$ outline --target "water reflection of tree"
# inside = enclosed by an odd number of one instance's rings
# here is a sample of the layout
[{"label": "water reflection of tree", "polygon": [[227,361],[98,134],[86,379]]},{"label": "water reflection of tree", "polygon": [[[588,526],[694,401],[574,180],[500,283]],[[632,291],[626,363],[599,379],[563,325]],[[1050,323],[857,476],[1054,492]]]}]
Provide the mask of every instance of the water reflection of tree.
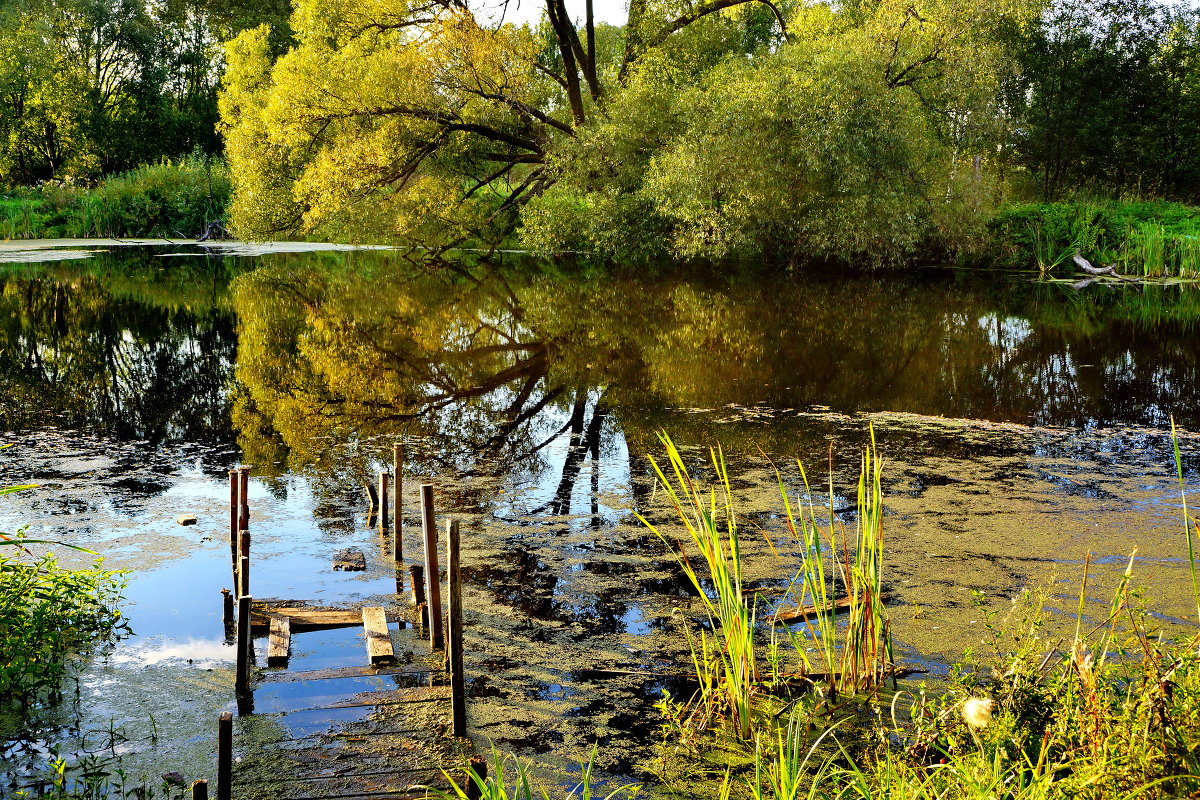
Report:
[{"label": "water reflection of tree", "polygon": [[[361,439],[414,434],[424,446],[414,454],[429,471],[460,475],[525,476],[545,470],[548,445],[569,435],[554,496],[536,511],[563,514],[588,456],[598,458],[606,434],[653,446],[645,420],[662,421],[657,409],[718,409],[728,404],[790,408],[823,405],[848,412],[885,410],[1035,423],[1104,424],[1109,421],[1158,423],[1157,409],[1186,402],[1177,389],[1198,377],[1195,348],[1183,330],[1197,315],[1170,303],[1156,315],[1139,295],[1111,298],[1057,297],[1029,287],[1002,290],[930,279],[872,276],[802,281],[757,276],[725,280],[520,278],[390,265],[376,254],[355,254],[339,269],[266,268],[245,277],[237,289],[243,351],[238,375],[249,390],[245,406],[270,423],[242,426],[248,447],[266,447],[266,429],[278,434],[267,462],[287,451],[295,463],[319,463],[311,434],[353,429]],[[691,425],[692,415],[671,414],[670,425],[676,431]]]},{"label": "water reflection of tree", "polygon": [[[164,307],[159,299],[140,296],[125,272],[123,283],[87,270],[48,270],[31,274],[10,274],[0,278],[0,380],[5,400],[0,406],[0,425],[11,430],[52,423],[71,428],[88,427],[124,439],[146,440],[152,443],[217,440],[227,436],[228,417],[226,391],[233,364],[235,345],[231,320],[221,312],[206,308],[199,314],[182,305]],[[114,293],[118,282],[123,295]]]}]

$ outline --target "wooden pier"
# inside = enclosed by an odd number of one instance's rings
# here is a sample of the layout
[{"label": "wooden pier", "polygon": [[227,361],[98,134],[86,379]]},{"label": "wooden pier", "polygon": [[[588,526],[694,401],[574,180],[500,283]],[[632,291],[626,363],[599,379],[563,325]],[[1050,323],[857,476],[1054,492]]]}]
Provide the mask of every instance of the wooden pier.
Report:
[{"label": "wooden pier", "polygon": [[[443,771],[455,774],[459,785],[466,786],[465,767],[468,761],[482,768],[466,736],[457,522],[446,525],[449,607],[448,636],[443,636],[437,530],[433,514],[433,486],[421,486],[422,536],[425,546],[420,565],[411,566],[414,577],[428,578],[428,597],[424,586],[413,585],[412,603],[400,593],[409,570],[403,562],[401,510],[402,449],[395,448],[396,481],[380,476],[379,493],[367,492],[380,513],[380,534],[395,532],[391,550],[397,577],[397,593],[390,604],[358,607],[315,606],[296,599],[254,599],[251,593],[248,469],[230,470],[230,544],[234,590],[224,600],[226,632],[236,631],[237,659],[235,686],[239,719],[224,714],[219,722],[216,797],[220,800],[342,800],[355,797],[382,800],[417,800],[449,785]],[[354,663],[295,670],[292,664],[306,633],[356,627],[362,631],[363,648]],[[394,515],[388,520],[388,489],[395,495]],[[237,605],[236,625],[230,616]]]}]

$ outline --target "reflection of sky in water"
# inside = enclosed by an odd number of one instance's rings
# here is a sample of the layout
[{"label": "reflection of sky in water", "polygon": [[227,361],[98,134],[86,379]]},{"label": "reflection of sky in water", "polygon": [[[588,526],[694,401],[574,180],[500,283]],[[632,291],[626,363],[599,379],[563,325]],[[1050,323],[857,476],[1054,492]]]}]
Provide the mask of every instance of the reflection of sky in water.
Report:
[{"label": "reflection of sky in water", "polygon": [[[617,524],[628,512],[630,475],[628,451],[624,436],[608,421],[602,434],[598,461],[594,461],[590,453],[584,454],[569,496],[569,508],[565,513],[577,518],[570,522],[572,527],[586,527],[598,523],[602,526]],[[537,520],[527,516],[532,509],[543,509],[555,499],[563,476],[562,469],[571,448],[572,435],[567,429],[560,433],[541,450],[542,458],[548,467],[534,471],[517,471],[508,476],[514,489],[494,498],[494,515],[502,519],[520,519],[526,523]],[[570,420],[570,409],[549,407],[539,414],[535,423],[536,438],[544,438],[564,428]],[[593,392],[583,419],[589,423],[595,411],[597,394]]]},{"label": "reflection of sky in water", "polygon": [[172,661],[189,663],[198,667],[208,667],[218,663],[234,662],[235,650],[224,639],[173,641],[165,641],[157,642],[139,637],[135,644],[119,648],[112,656],[113,664],[120,666],[150,666]]}]

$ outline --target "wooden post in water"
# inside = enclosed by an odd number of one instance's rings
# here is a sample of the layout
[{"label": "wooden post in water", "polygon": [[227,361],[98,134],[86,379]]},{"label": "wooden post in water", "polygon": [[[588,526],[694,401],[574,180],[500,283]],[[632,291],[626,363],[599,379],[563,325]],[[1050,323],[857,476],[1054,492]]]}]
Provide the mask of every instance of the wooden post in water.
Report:
[{"label": "wooden post in water", "polygon": [[[482,792],[481,787],[486,784],[488,773],[487,761],[483,756],[476,754],[471,757],[469,761],[469,769],[466,789],[466,793],[468,800],[480,800]],[[477,783],[472,777],[472,773],[479,778]]]},{"label": "wooden post in water", "polygon": [[379,472],[379,490],[380,512],[379,528],[381,533],[386,534],[389,527],[389,515],[388,511],[389,507],[388,494],[390,474],[386,470]]},{"label": "wooden post in water", "polygon": [[239,571],[239,597],[250,595],[250,560],[248,556],[244,556],[240,558]]},{"label": "wooden post in water", "polygon": [[248,498],[248,485],[250,466],[239,467],[239,510],[238,531],[247,530],[249,529],[250,512]]},{"label": "wooden post in water", "polygon": [[232,712],[225,711],[220,714],[218,728],[217,781],[217,800],[232,800],[232,765],[233,761],[232,748],[233,733],[232,728]]},{"label": "wooden post in water", "polygon": [[238,581],[236,589],[239,597],[250,593],[249,583],[251,536],[248,530],[243,529],[239,534],[238,541],[238,568],[237,573]]},{"label": "wooden post in water", "polygon": [[437,542],[438,538],[434,516],[433,489],[432,484],[423,484],[421,488],[422,520],[424,534],[425,562],[425,576],[428,583],[429,603],[429,612],[428,616],[431,647],[436,650],[444,649]]},{"label": "wooden post in water", "polygon": [[399,563],[403,561],[402,526],[404,459],[403,445],[396,442],[393,446],[393,468],[395,501],[394,505],[393,528],[394,548],[393,552],[395,561]]},{"label": "wooden post in water", "polygon": [[249,687],[249,664],[252,650],[251,627],[251,613],[252,597],[248,594],[239,597],[235,690],[239,694],[247,694]]},{"label": "wooden post in water", "polygon": [[191,796],[192,800],[208,800],[208,794],[207,781],[202,779],[194,781],[191,785]]},{"label": "wooden post in water", "polygon": [[467,737],[466,721],[463,640],[463,616],[461,596],[460,553],[460,533],[458,520],[450,520],[447,525],[448,564],[448,660],[450,671],[452,702],[452,735],[456,737]]},{"label": "wooden post in water", "polygon": [[230,517],[229,540],[231,555],[231,567],[233,574],[235,591],[237,578],[237,542],[240,501],[240,487],[239,471],[232,468],[229,472],[230,490]]},{"label": "wooden post in water", "polygon": [[234,604],[233,593],[228,589],[222,588],[221,591],[223,603],[223,621],[227,638],[232,634],[235,623],[234,612]]}]

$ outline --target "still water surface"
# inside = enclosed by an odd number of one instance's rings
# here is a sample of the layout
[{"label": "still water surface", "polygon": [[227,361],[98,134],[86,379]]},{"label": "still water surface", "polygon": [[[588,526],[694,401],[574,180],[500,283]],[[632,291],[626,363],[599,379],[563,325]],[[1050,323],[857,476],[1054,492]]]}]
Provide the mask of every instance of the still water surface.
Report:
[{"label": "still water surface", "polygon": [[[40,484],[0,506],[0,531],[19,527],[91,547],[131,572],[127,610],[136,633],[83,671],[77,700],[32,727],[7,722],[9,763],[43,739],[66,750],[121,753],[132,772],[210,777],[216,715],[232,705],[232,654],[221,629],[219,588],[228,585],[226,470],[253,464],[254,595],[357,604],[396,591],[394,575],[364,514],[362,485],[390,462],[392,442],[406,443],[409,501],[422,481],[435,484],[440,512],[463,520],[470,723],[477,743],[533,756],[551,775],[586,756],[594,741],[606,775],[641,780],[653,767],[657,700],[671,683],[656,676],[684,664],[685,583],[663,547],[633,516],[667,519],[648,466],[665,430],[704,468],[704,447],[720,445],[731,466],[746,528],[749,578],[766,592],[791,576],[796,554],[774,555],[759,533],[783,541],[775,468],[793,494],[804,493],[797,458],[817,486],[833,485],[833,505],[848,523],[859,452],[873,426],[885,461],[892,617],[903,658],[937,674],[979,640],[982,615],[970,593],[997,609],[1026,585],[1047,585],[1062,598],[1075,591],[1085,552],[1098,556],[1095,608],[1137,545],[1140,577],[1165,625],[1185,625],[1190,600],[1168,429],[1173,415],[1182,432],[1186,480],[1196,483],[1200,294],[1193,286],[1085,287],[943,270],[861,275],[578,276],[524,264],[422,264],[388,250],[200,255],[193,247],[95,248],[69,260],[14,258],[0,273],[0,398],[1,482]],[[332,721],[277,713],[320,703],[295,684],[256,695],[256,716],[239,720],[241,739],[313,736]],[[345,631],[296,638],[292,667],[302,669],[360,662],[362,644]],[[367,573],[333,573],[329,556],[349,544],[368,551]],[[418,554],[417,518],[407,513],[405,553]],[[200,517],[196,527],[174,523],[185,511]]]}]

